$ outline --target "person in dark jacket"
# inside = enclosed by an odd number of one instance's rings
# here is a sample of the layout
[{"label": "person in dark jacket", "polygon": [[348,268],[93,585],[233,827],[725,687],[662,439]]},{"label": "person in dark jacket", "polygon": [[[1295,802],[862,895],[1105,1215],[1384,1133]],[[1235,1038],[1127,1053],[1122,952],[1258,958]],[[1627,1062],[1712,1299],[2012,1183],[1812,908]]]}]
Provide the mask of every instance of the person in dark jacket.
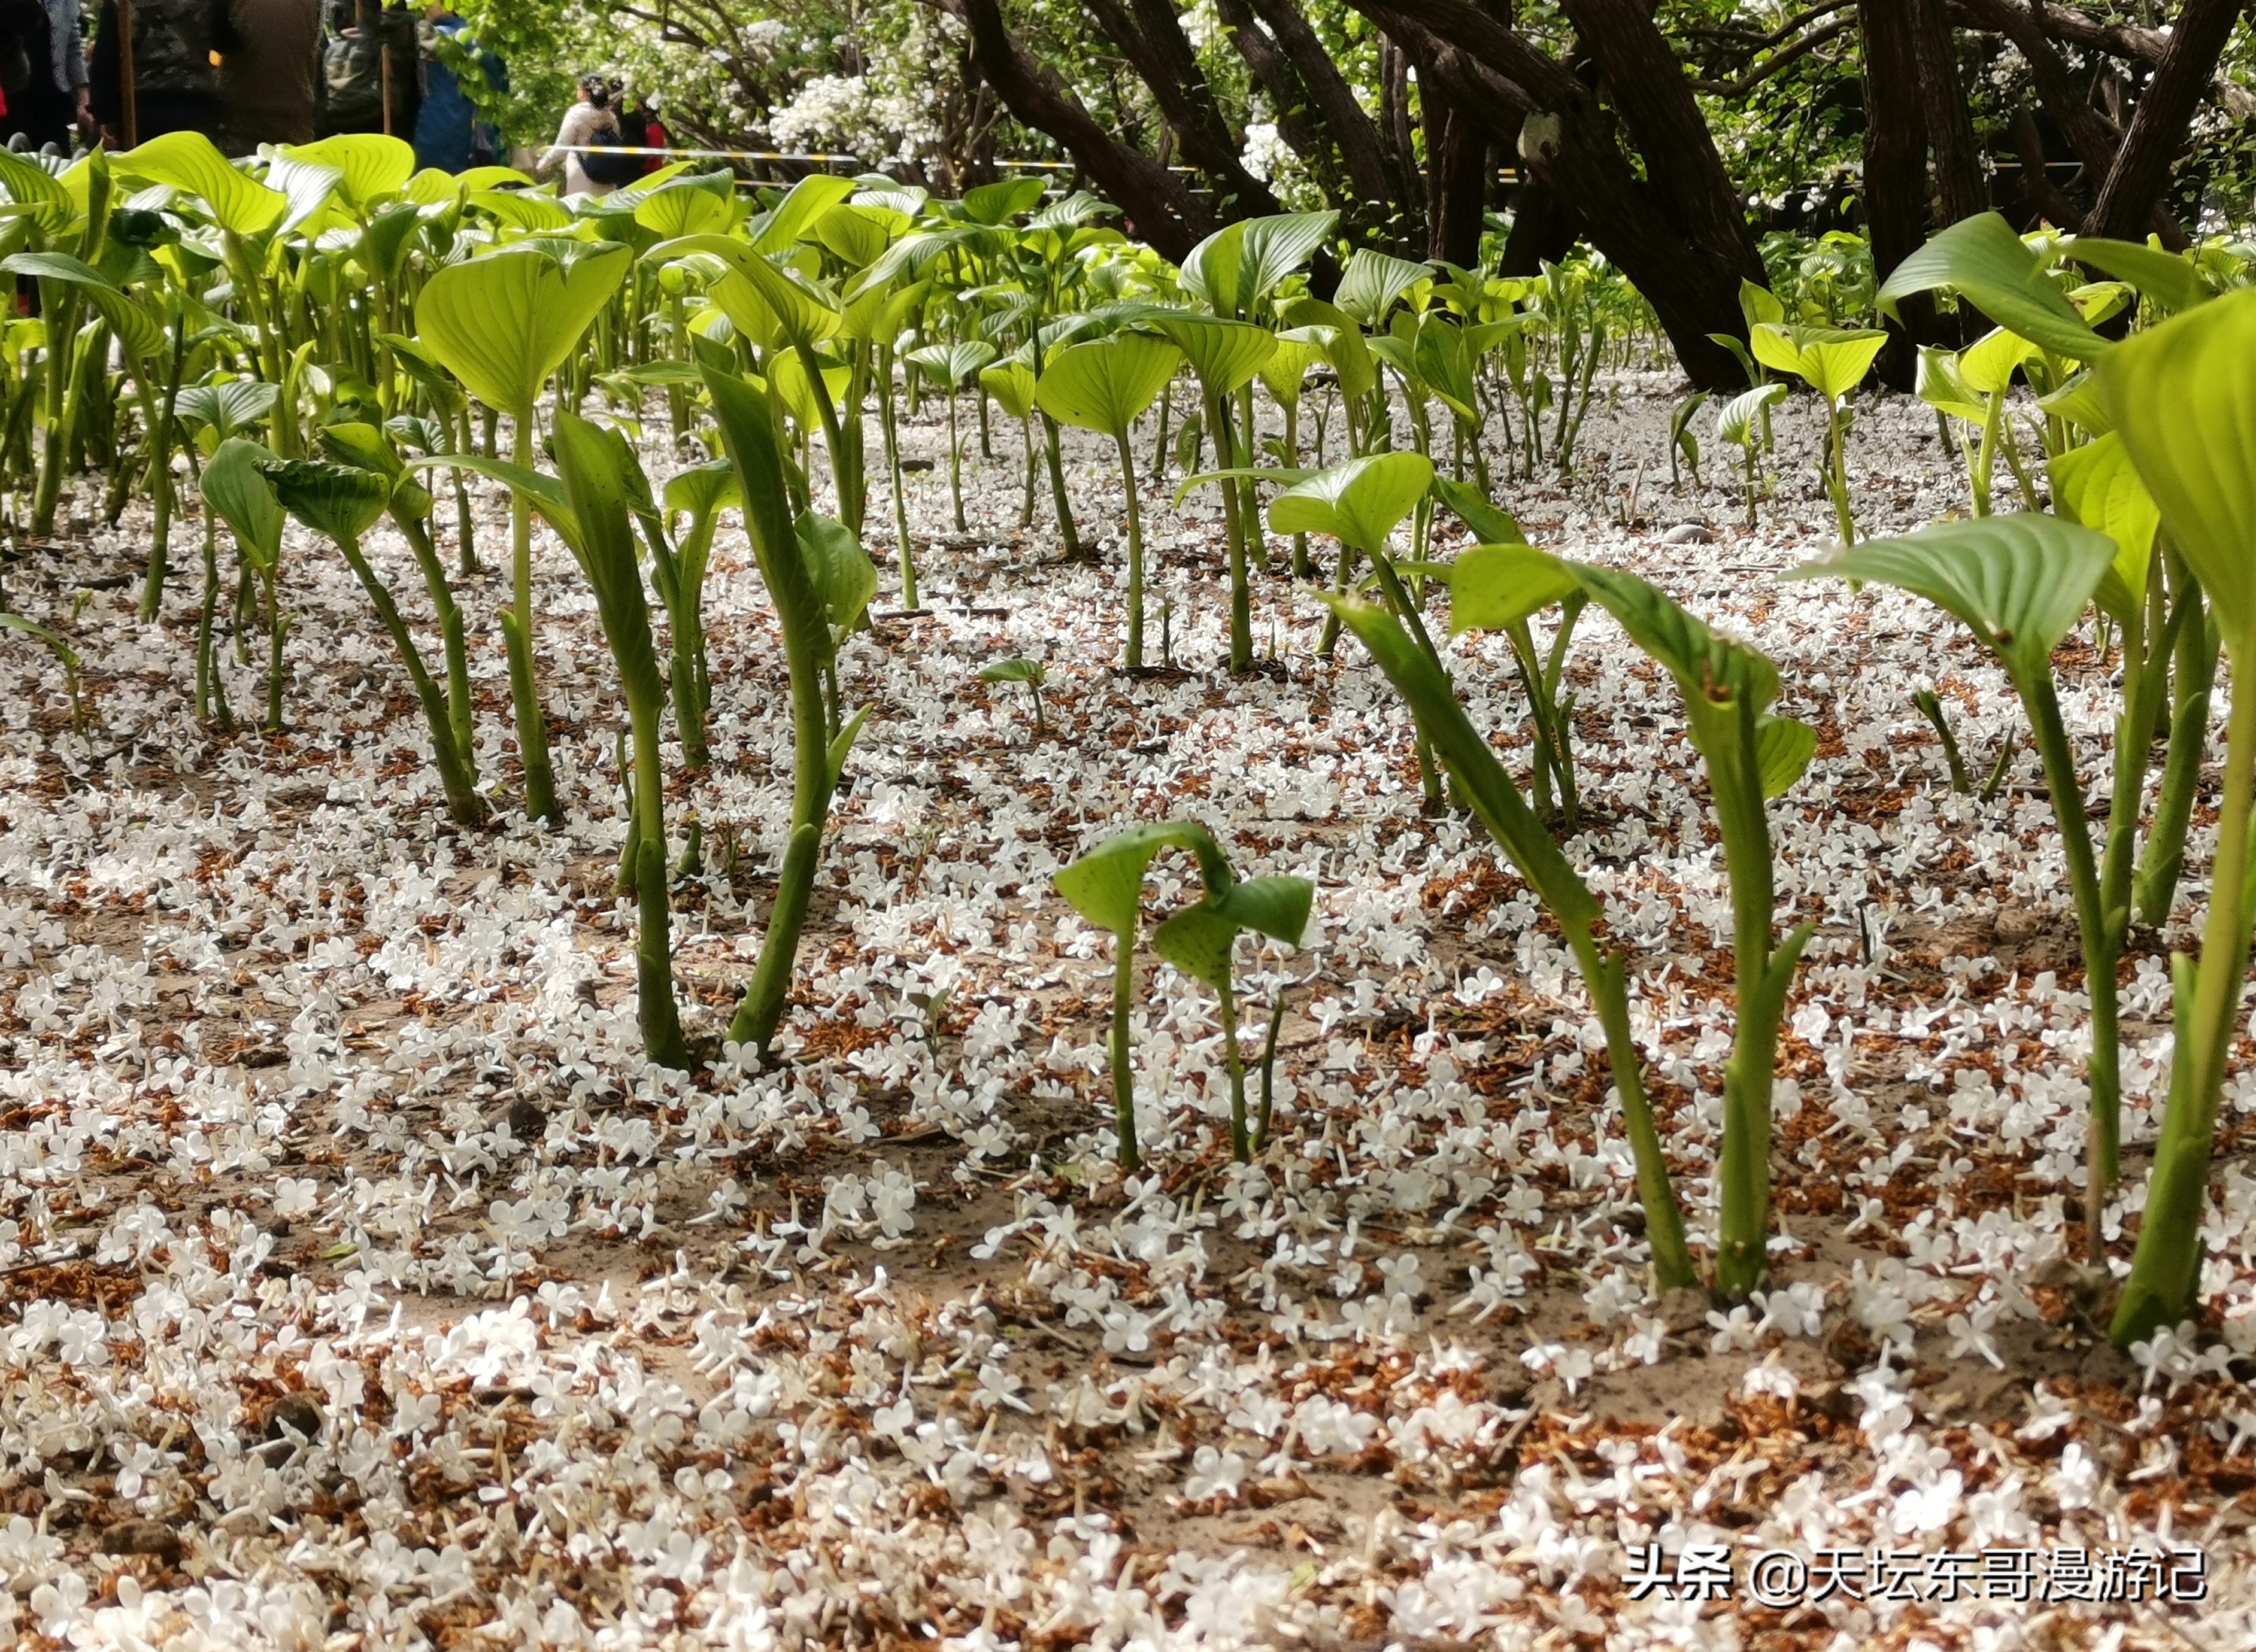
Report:
[{"label": "person in dark jacket", "polygon": [[226,151],[232,154],[251,154],[263,144],[307,144],[316,137],[316,110],[321,70],[321,0],[229,0],[238,45],[224,54],[217,81],[225,112]]},{"label": "person in dark jacket", "polygon": [[[107,141],[121,146],[176,130],[196,130],[217,142],[224,125],[214,58],[239,46],[228,0],[130,0],[132,80],[130,88],[123,81],[116,0],[102,0],[90,70],[91,105]],[[129,91],[132,120],[127,119]]]},{"label": "person in dark jacket", "polygon": [[419,165],[460,174],[494,152],[497,140],[490,129],[478,120],[476,107],[464,84],[465,73],[483,78],[485,87],[504,93],[508,84],[505,68],[496,53],[482,49],[467,32],[463,19],[437,0],[433,1],[418,32],[423,95],[413,135]]},{"label": "person in dark jacket", "polygon": [[73,128],[92,134],[80,0],[7,0],[0,5],[0,87],[6,88],[6,113],[0,116],[0,144],[20,136],[33,151],[52,144],[67,152]]}]

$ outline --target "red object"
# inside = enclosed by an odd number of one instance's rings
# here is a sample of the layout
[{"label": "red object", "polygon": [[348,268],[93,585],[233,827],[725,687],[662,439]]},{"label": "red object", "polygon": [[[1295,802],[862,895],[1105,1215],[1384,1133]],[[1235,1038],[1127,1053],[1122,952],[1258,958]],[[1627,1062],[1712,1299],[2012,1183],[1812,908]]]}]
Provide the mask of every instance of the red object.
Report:
[{"label": "red object", "polygon": [[[663,123],[652,117],[645,126],[643,137],[643,144],[651,149],[667,149],[671,147],[671,136]],[[667,163],[664,155],[652,155],[645,158],[643,172],[647,174],[658,172]]]}]

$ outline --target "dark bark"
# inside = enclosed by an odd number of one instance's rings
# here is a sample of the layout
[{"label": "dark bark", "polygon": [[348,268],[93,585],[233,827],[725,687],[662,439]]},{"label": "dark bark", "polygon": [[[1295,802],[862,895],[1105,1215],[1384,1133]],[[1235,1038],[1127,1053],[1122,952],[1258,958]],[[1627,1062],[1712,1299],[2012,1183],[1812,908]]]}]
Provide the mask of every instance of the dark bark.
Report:
[{"label": "dark bark", "polygon": [[2008,130],[2020,166],[2021,192],[2035,214],[2058,228],[2069,228],[2082,222],[2082,210],[2049,176],[2044,144],[2034,113],[2025,105],[2015,108]]},{"label": "dark bark", "polygon": [[1162,0],[1084,0],[1085,10],[1122,53],[1150,91],[1189,164],[1210,176],[1222,195],[1224,218],[1273,214],[1281,210],[1272,192],[1244,167],[1240,145],[1227,126],[1171,4]]},{"label": "dark bark", "polygon": [[[1722,390],[1745,384],[1735,358],[1707,336],[1711,333],[1745,336],[1738,295],[1741,277],[1762,279],[1761,266],[1744,227],[1710,226],[1696,239],[1682,229],[1675,214],[1687,207],[1636,173],[1612,138],[1612,119],[1573,73],[1464,0],[1353,0],[1381,29],[1413,47],[1444,93],[1491,135],[1507,140],[1518,134],[1523,165],[1561,198],[1573,202],[1592,243],[1622,270],[1652,305],[1685,370],[1702,388]],[[1660,89],[1646,89],[1648,107],[1666,101]],[[1671,58],[1667,71],[1681,89],[1681,73]],[[1542,117],[1522,130],[1521,121],[1533,111]],[[1710,200],[1719,192],[1706,186],[1697,193]]]},{"label": "dark bark", "polygon": [[1731,180],[1681,66],[1655,22],[1647,0],[1564,0],[1564,10],[1601,68],[1604,98],[1619,115],[1674,224],[1694,247],[1760,284],[1766,278],[1741,197]]},{"label": "dark bark", "polygon": [[[1876,275],[1881,280],[1923,243],[1926,234],[1928,134],[1924,102],[1919,90],[1915,18],[1905,0],[1865,0],[1859,8],[1866,126],[1864,142],[1864,193],[1867,233]],[[1916,344],[1924,341],[1934,308],[1921,294],[1916,301],[1904,304],[1901,325],[1890,327],[1890,340],[1878,363],[1883,381],[1900,390],[1911,388],[1916,376]]]},{"label": "dark bark", "polygon": [[1512,226],[1503,253],[1499,273],[1507,278],[1540,275],[1543,264],[1561,262],[1571,250],[1582,229],[1578,217],[1543,178],[1528,172],[1515,188],[1512,202]]},{"label": "dark bark", "polygon": [[1092,182],[1126,214],[1135,234],[1172,261],[1180,262],[1199,241],[1219,226],[1209,211],[1195,200],[1181,179],[1153,158],[1119,141],[1092,117],[1055,72],[1033,60],[1010,32],[1000,14],[998,0],[941,0],[969,29],[974,64],[1019,122],[1050,137],[1068,149]]},{"label": "dark bark", "polygon": [[1340,151],[1342,163],[1368,212],[1384,213],[1408,198],[1407,181],[1396,170],[1377,129],[1294,0],[1250,0],[1253,9],[1289,62]]},{"label": "dark bark", "polygon": [[1952,14],[1966,26],[2001,32],[2017,39],[2015,25],[2025,20],[2047,37],[2130,60],[2158,65],[2171,37],[2155,30],[2104,23],[2076,9],[2048,0],[2034,9],[2023,0],[1950,0]]},{"label": "dark bark", "polygon": [[2086,234],[2118,237],[2135,237],[2161,205],[2173,165],[2182,151],[2192,116],[2205,98],[2224,49],[2244,9],[2245,0],[2188,0],[2179,14],[2162,57],[2136,107],[2119,152],[2083,227]]},{"label": "dark bark", "polygon": [[1430,95],[1431,104],[1441,106],[1442,131],[1438,154],[1431,167],[1435,185],[1429,213],[1428,257],[1470,268],[1478,260],[1486,193],[1487,134],[1479,129],[1470,115],[1452,104],[1437,86]]},{"label": "dark bark", "polygon": [[1928,144],[1932,151],[1942,228],[1988,210],[1989,193],[1944,0],[1901,0],[1909,14],[1916,67],[1916,83],[1921,102]]}]

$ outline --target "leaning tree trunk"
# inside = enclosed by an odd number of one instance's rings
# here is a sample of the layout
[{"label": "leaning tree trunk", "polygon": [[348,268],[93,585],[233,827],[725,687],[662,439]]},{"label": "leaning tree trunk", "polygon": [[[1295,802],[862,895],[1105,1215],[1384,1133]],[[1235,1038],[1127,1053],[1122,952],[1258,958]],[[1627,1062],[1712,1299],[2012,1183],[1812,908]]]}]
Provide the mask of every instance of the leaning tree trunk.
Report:
[{"label": "leaning tree trunk", "polygon": [[[1669,146],[1664,160],[1641,147],[1648,174],[1640,178],[1614,138],[1615,116],[1567,67],[1529,45],[1505,25],[1463,0],[1351,0],[1383,30],[1412,46],[1447,95],[1490,133],[1508,142],[1517,136],[1523,165],[1561,199],[1572,202],[1591,243],[1618,266],[1649,302],[1686,372],[1700,388],[1718,391],[1745,386],[1738,358],[1709,335],[1746,336],[1738,296],[1742,278],[1762,284],[1766,277],[1742,211],[1678,64],[1637,0],[1574,0],[1578,27],[1605,74],[1608,99],[1646,142]],[[1625,39],[1641,29],[1652,41]],[[1696,133],[1683,127],[1687,110]]]},{"label": "leaning tree trunk", "polygon": [[1084,9],[1125,58],[1149,90],[1168,127],[1176,133],[1184,158],[1214,181],[1222,197],[1226,218],[1269,215],[1282,210],[1271,190],[1244,167],[1240,145],[1230,130],[1169,0],[1082,0]]},{"label": "leaning tree trunk", "polygon": [[[1882,280],[1925,240],[1928,143],[1924,102],[1919,90],[1914,20],[1907,0],[1864,0],[1859,8],[1866,125],[1864,142],[1864,194],[1867,232],[1876,277]],[[1915,380],[1918,343],[1928,342],[1935,312],[1923,293],[1903,302],[1900,325],[1893,325],[1878,365],[1883,380],[1898,390],[1910,390]]]},{"label": "leaning tree trunk", "polygon": [[2120,151],[2083,228],[2087,234],[2120,238],[2135,237],[2161,204],[2174,164],[2183,149],[2192,116],[2203,100],[2246,0],[2189,0],[2181,11],[2154,75],[2138,102]]},{"label": "leaning tree trunk", "polygon": [[1219,227],[1212,214],[1195,200],[1184,183],[1160,162],[1117,139],[1092,116],[1056,73],[1031,58],[1008,31],[997,0],[940,0],[968,28],[974,64],[1020,123],[1051,137],[1068,150],[1098,189],[1123,210],[1134,234],[1170,260],[1179,263],[1202,238]]},{"label": "leaning tree trunk", "polygon": [[1544,264],[1564,260],[1581,232],[1580,219],[1543,178],[1524,169],[1512,199],[1512,223],[1503,253],[1499,274],[1508,278],[1540,275]]},{"label": "leaning tree trunk", "polygon": [[1437,86],[1429,95],[1430,106],[1439,110],[1442,131],[1438,145],[1429,144],[1431,186],[1429,193],[1428,254],[1431,257],[1470,269],[1478,261],[1487,192],[1488,135],[1478,128],[1470,113],[1456,107]]}]

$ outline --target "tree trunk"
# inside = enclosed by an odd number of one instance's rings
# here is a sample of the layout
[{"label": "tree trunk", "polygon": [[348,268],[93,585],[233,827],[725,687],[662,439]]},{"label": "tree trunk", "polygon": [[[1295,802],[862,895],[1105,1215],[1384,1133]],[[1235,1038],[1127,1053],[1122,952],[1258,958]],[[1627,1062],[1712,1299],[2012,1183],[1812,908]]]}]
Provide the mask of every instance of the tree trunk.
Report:
[{"label": "tree trunk", "polygon": [[1539,276],[1545,263],[1559,263],[1571,250],[1581,230],[1580,219],[1543,178],[1524,169],[1512,199],[1512,226],[1504,250],[1499,273],[1507,278]]},{"label": "tree trunk", "polygon": [[2173,165],[2182,151],[2192,116],[2203,100],[2246,0],[2186,0],[2153,78],[2136,106],[2121,149],[2083,228],[2086,234],[2122,238],[2135,237],[2162,204]]},{"label": "tree trunk", "polygon": [[[1907,0],[1864,0],[1859,8],[1866,126],[1864,141],[1864,194],[1868,238],[1877,279],[1882,280],[1923,243],[1926,232],[1928,132],[1922,97],[1920,94],[1914,17]],[[1934,310],[1924,294],[1905,304],[1901,326],[1893,325],[1878,366],[1884,382],[1899,390],[1910,390],[1916,374],[1916,343],[1922,342]]]},{"label": "tree trunk", "polygon": [[1366,211],[1387,209],[1407,200],[1406,180],[1395,171],[1379,132],[1294,0],[1250,0],[1254,10],[1294,69],[1341,152],[1342,162]]},{"label": "tree trunk", "polygon": [[1170,260],[1179,263],[1202,238],[1219,227],[1211,214],[1194,199],[1185,184],[1158,161],[1118,140],[1093,118],[1055,72],[1033,60],[1009,32],[996,0],[941,0],[969,28],[974,64],[1020,122],[1049,136],[1068,150],[1097,187],[1125,214],[1133,233]]},{"label": "tree trunk", "polygon": [[1212,178],[1221,192],[1223,219],[1273,214],[1281,210],[1270,189],[1244,169],[1240,145],[1224,122],[1170,0],[1129,0],[1133,16],[1117,0],[1084,0],[1085,10],[1119,49],[1150,91],[1189,163]]},{"label": "tree trunk", "polygon": [[[1575,75],[1461,0],[1353,0],[1357,8],[1397,38],[1413,43],[1444,93],[1489,132],[1506,140],[1518,134],[1523,164],[1560,198],[1573,201],[1593,244],[1621,269],[1649,302],[1687,374],[1701,388],[1721,390],[1745,386],[1745,370],[1710,334],[1745,337],[1745,326],[1737,299],[1743,273],[1759,280],[1762,269],[1749,243],[1744,262],[1717,257],[1711,246],[1693,246],[1674,225],[1658,191],[1638,175],[1611,139],[1611,123]],[[1531,101],[1531,81],[1558,107],[1537,109]],[[1478,56],[1460,43],[1480,41]],[[1502,65],[1510,62],[1521,74],[1508,76]]]},{"label": "tree trunk", "polygon": [[1942,228],[1989,210],[1989,193],[1944,0],[1901,0],[1909,14],[1916,67],[1915,83],[1922,103],[1927,141],[1932,148]]},{"label": "tree trunk", "polygon": [[1450,103],[1436,86],[1425,93],[1430,105],[1441,107],[1442,132],[1437,157],[1431,164],[1434,185],[1429,218],[1428,257],[1469,269],[1478,261],[1487,189],[1486,164],[1489,141],[1469,114]]}]

